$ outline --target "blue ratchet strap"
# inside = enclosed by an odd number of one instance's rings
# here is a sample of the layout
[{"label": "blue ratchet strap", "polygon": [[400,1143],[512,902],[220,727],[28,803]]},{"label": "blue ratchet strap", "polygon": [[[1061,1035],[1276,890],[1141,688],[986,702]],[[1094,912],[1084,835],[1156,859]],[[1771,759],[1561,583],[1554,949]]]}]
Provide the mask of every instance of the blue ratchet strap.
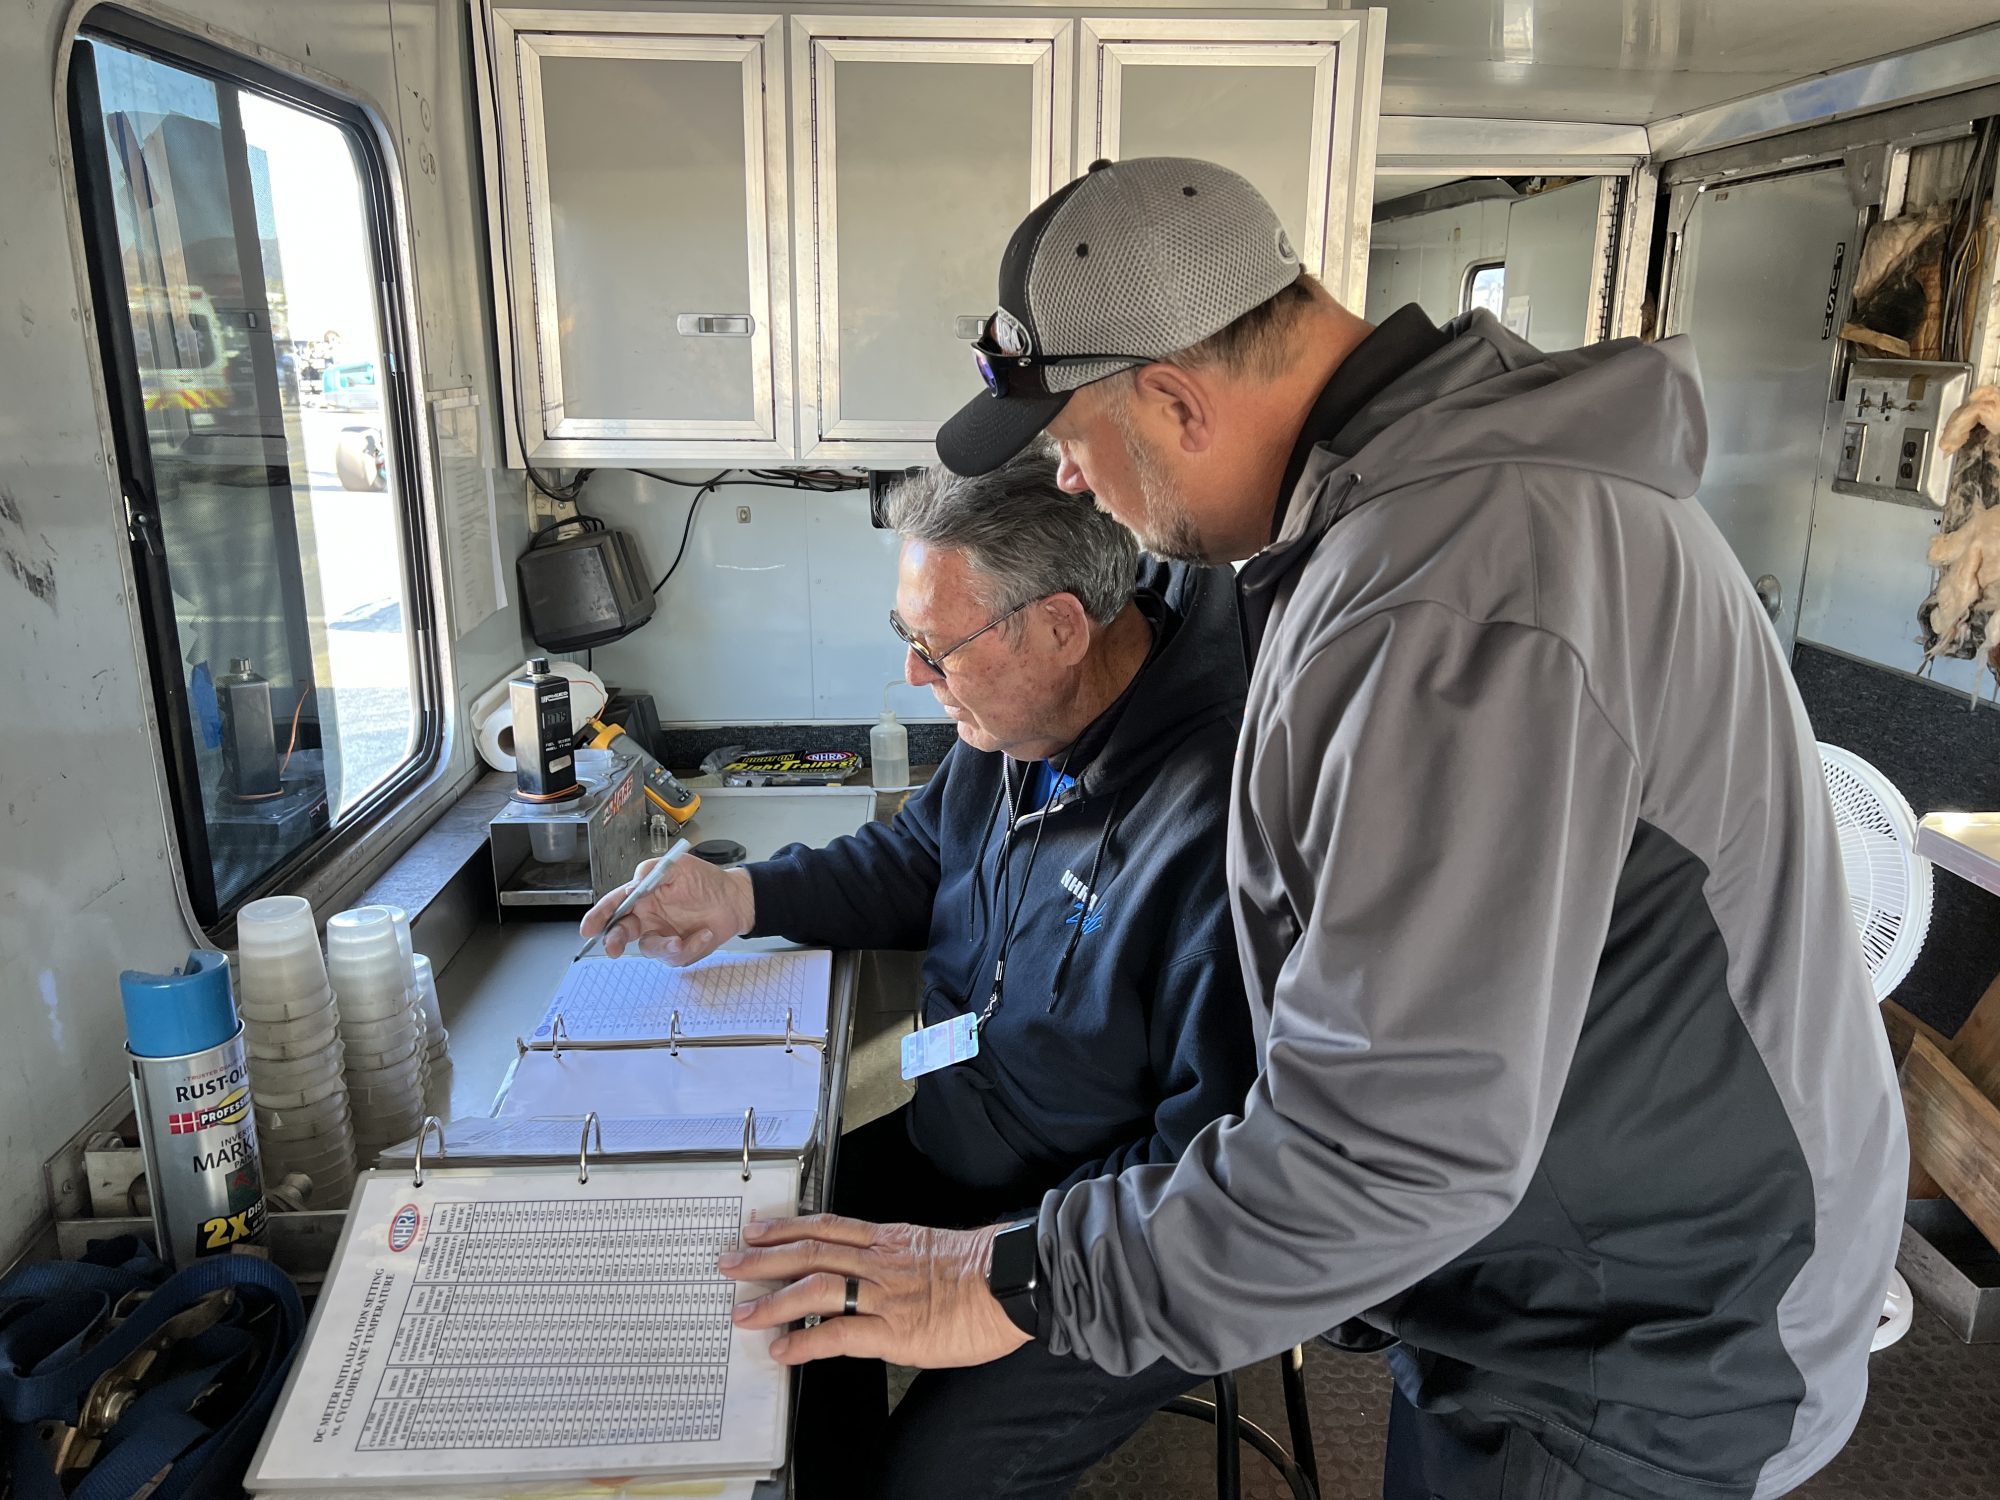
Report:
[{"label": "blue ratchet strap", "polygon": [[[164,1478],[149,1492],[155,1500],[192,1500],[234,1488],[280,1390],[303,1332],[304,1312],[291,1280],[264,1259],[228,1255],[198,1262],[157,1287],[128,1320],[94,1344],[88,1342],[124,1294],[156,1284],[159,1264],[115,1243],[91,1248],[98,1260],[122,1258],[125,1264],[47,1263],[27,1267],[0,1286],[0,1444],[20,1500],[64,1500],[36,1431],[40,1421],[76,1422],[84,1396],[102,1374],[149,1340],[168,1321],[219,1289],[243,1290],[227,1320],[177,1345],[177,1357],[198,1362],[141,1395],[106,1435],[98,1460],[68,1500],[121,1500]],[[262,1352],[265,1356],[248,1395],[213,1427],[186,1410],[204,1390]]]}]

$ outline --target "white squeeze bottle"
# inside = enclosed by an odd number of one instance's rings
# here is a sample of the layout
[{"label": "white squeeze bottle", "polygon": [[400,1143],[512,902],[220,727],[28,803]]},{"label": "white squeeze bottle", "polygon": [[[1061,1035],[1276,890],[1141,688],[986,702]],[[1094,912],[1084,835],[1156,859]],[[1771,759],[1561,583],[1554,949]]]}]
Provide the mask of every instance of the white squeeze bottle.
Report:
[{"label": "white squeeze bottle", "polygon": [[888,691],[885,686],[884,705],[878,724],[872,727],[869,734],[870,758],[873,785],[876,790],[900,790],[909,786],[909,765],[907,730],[898,721],[888,705]]}]

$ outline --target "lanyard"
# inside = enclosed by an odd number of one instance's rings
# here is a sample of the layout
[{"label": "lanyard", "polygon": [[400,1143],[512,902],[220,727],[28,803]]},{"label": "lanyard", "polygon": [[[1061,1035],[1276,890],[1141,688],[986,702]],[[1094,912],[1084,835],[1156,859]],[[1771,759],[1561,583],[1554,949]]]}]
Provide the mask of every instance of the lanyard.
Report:
[{"label": "lanyard", "polygon": [[[1029,779],[1025,772],[1020,789],[1014,796],[1009,822],[1003,833],[996,883],[998,890],[997,905],[1003,920],[1000,945],[988,1001],[975,1023],[976,1030],[982,1031],[1002,1002],[1005,969],[1016,922],[1027,898],[1032,873],[1049,816],[1064,786],[1073,744],[1064,754],[1062,763],[1057,767],[1032,840],[1019,895],[1009,910],[1010,868],[1014,827],[1021,815]],[[1005,793],[1003,765],[1002,798]]]}]

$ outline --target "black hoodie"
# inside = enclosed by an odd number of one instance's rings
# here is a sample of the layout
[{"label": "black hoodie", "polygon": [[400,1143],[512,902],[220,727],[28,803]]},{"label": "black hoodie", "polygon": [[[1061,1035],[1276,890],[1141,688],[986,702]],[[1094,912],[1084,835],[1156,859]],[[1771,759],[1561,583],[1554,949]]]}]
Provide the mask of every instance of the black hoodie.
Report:
[{"label": "black hoodie", "polygon": [[1079,737],[1066,769],[1073,779],[1044,816],[1039,801],[1019,795],[1031,766],[959,743],[897,817],[817,849],[794,845],[751,867],[759,934],[849,948],[928,950],[922,969],[925,1025],[985,1007],[1007,924],[997,886],[1004,848],[1012,923],[1002,1003],[982,1031],[978,1056],[920,1079],[910,1114],[913,1143],[951,1180],[1027,1207],[1045,1190],[1145,1162],[1170,1162],[1204,1124],[1239,1109],[1256,1068],[1227,896],[1225,868],[1229,781],[1246,688],[1229,570],[1172,567],[1147,561],[1138,601],[1154,627],[1155,647],[1125,694]]}]

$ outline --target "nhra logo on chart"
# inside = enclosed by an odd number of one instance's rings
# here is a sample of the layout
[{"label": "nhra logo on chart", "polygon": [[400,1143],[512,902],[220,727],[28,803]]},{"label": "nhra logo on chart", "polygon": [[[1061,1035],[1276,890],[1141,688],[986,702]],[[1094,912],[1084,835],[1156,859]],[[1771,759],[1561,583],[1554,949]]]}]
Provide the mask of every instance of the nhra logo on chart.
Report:
[{"label": "nhra logo on chart", "polygon": [[175,1135],[195,1133],[240,1122],[249,1111],[249,1092],[246,1086],[213,1104],[192,1110],[168,1113],[168,1132]]},{"label": "nhra logo on chart", "polygon": [[405,1252],[415,1240],[420,1221],[420,1212],[415,1204],[404,1204],[394,1215],[388,1230],[388,1244],[393,1253]]}]

